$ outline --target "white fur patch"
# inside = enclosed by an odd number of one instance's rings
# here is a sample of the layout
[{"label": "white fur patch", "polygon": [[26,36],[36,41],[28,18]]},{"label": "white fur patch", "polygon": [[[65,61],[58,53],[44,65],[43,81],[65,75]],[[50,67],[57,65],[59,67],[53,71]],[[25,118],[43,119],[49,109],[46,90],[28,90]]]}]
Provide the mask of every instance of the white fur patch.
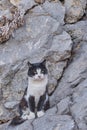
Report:
[{"label": "white fur patch", "polygon": [[34,119],[35,118],[35,114],[32,112],[31,111],[28,117],[28,119]]},{"label": "white fur patch", "polygon": [[28,99],[30,95],[35,97],[35,100],[36,106],[38,102],[41,95],[43,95],[46,90],[46,88],[48,81],[48,76],[46,75],[43,76],[45,77],[41,80],[34,80],[33,78],[29,77],[28,80],[28,84],[27,95],[26,93],[25,97],[28,102]]},{"label": "white fur patch", "polygon": [[45,113],[43,111],[39,111],[38,113],[37,111],[37,116],[40,117],[42,117]]},{"label": "white fur patch", "polygon": [[33,80],[43,80],[45,76],[42,72],[41,74],[41,69],[38,69],[36,70],[37,72],[33,78],[35,79]]},{"label": "white fur patch", "polygon": [[21,118],[25,120],[30,119],[34,119],[35,118],[35,114],[32,112],[30,112],[29,115],[23,113],[22,117]]}]

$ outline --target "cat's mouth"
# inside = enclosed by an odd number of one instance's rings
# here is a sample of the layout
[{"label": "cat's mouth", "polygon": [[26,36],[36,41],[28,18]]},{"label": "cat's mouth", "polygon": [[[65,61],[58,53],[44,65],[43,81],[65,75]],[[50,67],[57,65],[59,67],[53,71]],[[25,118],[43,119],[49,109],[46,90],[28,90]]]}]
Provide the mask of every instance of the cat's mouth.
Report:
[{"label": "cat's mouth", "polygon": [[35,78],[34,81],[38,81],[39,82],[44,80],[44,78]]}]

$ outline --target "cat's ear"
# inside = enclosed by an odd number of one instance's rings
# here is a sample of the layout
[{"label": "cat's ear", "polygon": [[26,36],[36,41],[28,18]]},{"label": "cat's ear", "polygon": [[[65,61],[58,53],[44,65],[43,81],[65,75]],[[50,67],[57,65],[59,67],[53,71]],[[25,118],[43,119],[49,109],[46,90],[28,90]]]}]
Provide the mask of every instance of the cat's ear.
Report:
[{"label": "cat's ear", "polygon": [[31,67],[33,65],[28,61],[27,65],[28,63],[28,67]]},{"label": "cat's ear", "polygon": [[46,59],[41,63],[44,65],[46,65]]}]

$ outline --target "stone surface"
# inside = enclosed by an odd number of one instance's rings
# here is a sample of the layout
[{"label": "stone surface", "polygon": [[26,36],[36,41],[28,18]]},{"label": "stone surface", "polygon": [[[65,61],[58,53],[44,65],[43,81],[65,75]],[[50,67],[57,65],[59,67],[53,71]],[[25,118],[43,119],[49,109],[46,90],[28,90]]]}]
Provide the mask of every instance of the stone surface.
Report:
[{"label": "stone surface", "polygon": [[65,25],[64,29],[72,36],[74,42],[78,45],[79,42],[80,44],[80,41],[84,40],[82,41],[86,41],[87,39],[87,21],[85,20],[81,20],[83,21],[80,21],[74,24],[69,24]]},{"label": "stone surface", "polygon": [[45,11],[46,12],[52,17],[62,24],[64,24],[65,8],[60,2],[50,2],[46,1],[43,5],[43,8]]},{"label": "stone surface", "polygon": [[[79,49],[77,50],[76,51],[75,58],[74,56],[73,63],[72,61],[66,70],[63,76],[63,78],[59,84],[56,90],[50,99],[51,99],[51,103],[52,103],[51,105],[55,104],[55,102],[59,102],[58,104],[60,106],[59,109],[59,113],[63,113],[60,111],[63,111],[65,113],[67,113],[67,111],[72,114],[72,118],[73,116],[77,124],[77,128],[82,129],[80,130],[85,130],[87,129],[86,120],[86,109],[87,101],[85,101],[86,99],[87,94],[86,91],[87,82],[86,84],[87,76],[87,63],[86,61],[87,57],[87,53],[86,49],[87,45],[85,42],[81,42],[81,45]],[[63,98],[67,97],[68,95],[70,98],[71,103],[67,103],[67,106],[66,104],[66,100]],[[63,110],[62,105],[63,105],[63,101],[64,101],[65,109]],[[70,112],[69,111],[69,106],[71,110]],[[60,102],[58,101],[62,101]],[[60,103],[62,102],[62,104]],[[61,107],[60,105],[61,104]]]},{"label": "stone surface", "polygon": [[56,90],[52,96],[53,99],[54,97],[54,101],[51,102],[55,103],[53,102],[56,101],[58,102],[59,101],[67,96],[72,94],[74,90],[73,88],[80,82],[85,79],[87,75],[87,70],[86,72],[87,66],[86,68],[87,64],[87,59],[86,61],[87,57],[87,52],[86,50],[87,46],[86,42],[81,42],[81,46],[80,47],[77,51],[76,53],[77,53],[74,59],[73,60],[73,61],[68,67],[65,72],[63,76],[63,78],[59,84]]},{"label": "stone surface", "polygon": [[67,23],[74,23],[78,21],[78,20],[82,18],[85,12],[86,5],[87,1],[85,0],[76,0],[78,1],[72,0],[65,0],[64,7],[65,5],[66,11],[66,15],[65,19]]},{"label": "stone surface", "polygon": [[[5,0],[0,0],[0,17],[4,14],[7,18],[11,17],[9,10],[14,6],[20,10],[25,13],[24,20],[24,26],[16,30],[13,35],[8,41],[3,44],[0,44],[0,125],[0,130],[43,130],[87,130],[87,100],[86,102],[87,96],[87,56],[87,17],[86,13],[87,9],[85,9],[86,5],[86,0],[76,0],[78,1],[70,0],[66,0],[62,3],[58,0],[47,0],[42,4],[37,4],[34,0],[30,1],[31,0],[26,0],[26,2],[23,0],[15,1],[17,0],[11,0],[10,2]],[[18,126],[14,127],[9,127],[10,120],[17,114],[17,105],[22,97],[24,92],[24,90],[27,86],[27,72],[28,68],[27,63],[29,61],[33,63],[38,62],[44,59],[48,60],[47,61],[47,66],[49,74],[49,86],[50,100],[51,108],[47,111],[43,117],[32,120],[29,120]]]},{"label": "stone surface", "polygon": [[[12,102],[7,102],[4,104],[5,108],[9,109],[13,109],[17,104],[17,102],[13,101],[14,102],[10,101]],[[18,103],[19,103],[19,102],[18,101]]]},{"label": "stone surface", "polygon": [[[34,125],[34,129],[37,130],[41,130],[39,129],[46,130],[73,130],[74,128],[74,123],[71,118],[70,116],[66,116],[66,115],[61,116],[59,115],[60,116],[54,115],[52,117],[51,113],[48,117],[48,114],[46,118],[46,116],[39,120],[40,119],[36,120],[35,119]],[[45,123],[45,127],[44,125]]]},{"label": "stone surface", "polygon": [[66,97],[66,98],[61,100],[57,105],[58,109],[57,113],[61,115],[69,113],[69,107],[71,103],[70,97]]},{"label": "stone surface", "polygon": [[87,79],[85,80],[78,85],[75,90],[75,93],[73,95],[73,106],[71,108],[72,115],[73,115],[78,125],[78,128],[82,130],[87,130],[87,99],[86,101],[87,95]]},{"label": "stone surface", "polygon": [[22,9],[25,10],[32,8],[32,6],[36,5],[35,4],[34,0],[30,1],[32,0],[9,0],[11,3],[12,4],[17,7]]},{"label": "stone surface", "polygon": [[15,130],[19,130],[19,129],[23,130],[27,130],[27,129],[31,130],[35,129],[36,130],[42,130],[40,129],[45,130],[58,130],[56,129],[61,130],[73,130],[74,128],[74,123],[71,117],[66,115],[61,115],[57,116],[56,112],[56,108],[53,108],[49,110],[49,112],[47,111],[45,115],[45,116],[42,117],[32,121],[27,121],[24,123],[18,126],[14,127],[8,126],[10,122],[4,125],[2,125],[0,126],[0,130],[6,130],[4,129],[9,130],[13,130],[11,129]]},{"label": "stone surface", "polygon": [[35,2],[39,4],[42,4],[46,1],[44,0],[35,0]]}]

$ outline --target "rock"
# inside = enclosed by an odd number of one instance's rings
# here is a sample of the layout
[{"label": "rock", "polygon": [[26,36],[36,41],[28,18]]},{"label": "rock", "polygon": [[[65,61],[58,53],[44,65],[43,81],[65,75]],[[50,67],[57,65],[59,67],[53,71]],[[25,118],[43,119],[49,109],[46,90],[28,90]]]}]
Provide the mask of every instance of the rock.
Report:
[{"label": "rock", "polygon": [[9,18],[7,19],[12,19],[12,15],[10,11],[11,6],[9,2],[6,0],[1,0],[0,3],[0,28],[1,26],[1,21],[3,17],[3,16]]},{"label": "rock", "polygon": [[61,100],[57,105],[58,109],[58,112],[57,113],[61,115],[69,113],[69,107],[71,103],[70,98],[71,97],[66,97],[66,98]]},{"label": "rock", "polygon": [[26,11],[28,9],[32,8],[35,4],[34,0],[30,1],[32,0],[10,0],[11,3],[15,6],[22,10]]},{"label": "rock", "polygon": [[62,24],[64,24],[65,8],[60,2],[50,2],[46,1],[43,5],[43,8],[45,11],[46,12],[52,17]]},{"label": "rock", "polygon": [[84,42],[82,42],[80,47],[77,51],[76,49],[76,54],[74,59],[73,60],[73,61],[68,67],[63,76],[63,77],[60,82],[57,88],[56,89],[56,90],[50,99],[51,99],[51,101],[52,105],[56,103],[54,102],[59,102],[59,101],[67,96],[70,96],[70,98],[74,90],[73,88],[77,86],[78,84],[79,83],[85,79],[87,75],[87,70],[86,72],[87,66],[86,68],[87,64],[86,60],[87,58],[87,50],[86,52],[87,44]]},{"label": "rock", "polygon": [[4,104],[5,108],[9,109],[13,109],[19,102],[15,101],[10,101],[12,102],[7,102]]},{"label": "rock", "polygon": [[0,130],[6,130],[8,126],[7,127],[8,123],[6,123],[3,125],[4,124],[0,125]]},{"label": "rock", "polygon": [[[8,9],[4,9],[6,10],[2,12],[4,13],[1,13],[0,24],[0,43],[2,43],[6,41],[11,37],[9,36],[13,36],[12,35],[14,31],[14,30],[18,28],[24,24],[24,18],[23,20],[24,15],[26,12],[26,11],[30,9],[34,6],[35,6],[35,2],[32,0],[33,1],[25,0],[27,1],[21,0],[16,0],[18,1],[14,0],[9,1],[16,7],[17,7],[15,11],[13,11],[15,13],[12,13],[12,10],[9,6],[9,8],[5,7]],[[3,4],[3,1],[2,2]],[[2,4],[1,5],[2,7]],[[7,15],[8,14],[10,15]]]},{"label": "rock", "polygon": [[32,130],[32,127],[31,122],[33,121],[28,121],[30,120],[27,121],[22,124],[17,126],[12,126],[14,127],[10,126],[9,127],[10,122],[3,124],[5,125],[0,125],[0,130],[18,130],[19,129],[24,130],[28,130],[26,129]]},{"label": "rock", "polygon": [[43,4],[45,1],[46,0],[35,0],[36,3]]},{"label": "rock", "polygon": [[82,18],[85,12],[86,5],[87,1],[85,0],[76,0],[78,1],[70,0],[65,0],[64,7],[65,5],[66,10],[66,14],[65,21],[68,23],[74,23],[78,21],[78,20]]},{"label": "rock", "polygon": [[[10,0],[10,2],[5,0],[0,0],[0,27],[3,26],[6,19],[5,18],[1,19],[4,14],[8,19],[12,19],[12,15],[14,14],[15,10],[19,12],[25,22],[23,22],[24,26],[14,31],[14,32],[8,41],[4,44],[0,44],[0,130],[44,130],[87,130],[87,100],[86,102],[87,96],[86,90],[87,88],[87,29],[87,23],[86,8],[87,0],[76,0],[78,1],[70,0],[65,0],[65,2],[62,0],[34,0]],[[20,125],[14,127],[8,126],[11,120],[17,113],[18,107],[17,105],[20,101],[24,93],[24,91],[28,84],[27,73],[28,69],[27,62],[29,61],[33,63],[42,61],[43,59],[47,59],[46,65],[48,69],[49,79],[49,88],[48,88],[50,96],[49,95],[51,105],[50,109],[46,111],[45,115],[43,117],[32,120],[26,121]]]},{"label": "rock", "polygon": [[[14,112],[6,110],[3,104],[0,102],[1,106],[0,104],[0,125],[7,122],[14,116]],[[9,119],[9,117],[10,117],[10,118]]]},{"label": "rock", "polygon": [[5,124],[0,126],[0,130],[5,130],[5,128],[7,128],[6,130],[13,130],[11,129],[16,130],[20,129],[23,130],[27,130],[29,127],[29,130],[35,129],[36,130],[42,130],[40,129],[45,130],[54,130],[58,128],[60,128],[57,130],[73,130],[74,128],[74,123],[71,117],[66,115],[61,115],[63,116],[59,115],[59,116],[55,114],[56,110],[55,107],[46,112],[45,116],[42,117],[34,120],[32,121],[33,120],[29,121],[29,120],[25,122],[18,126],[14,127],[8,126],[9,123]]},{"label": "rock", "polygon": [[34,129],[37,130],[42,130],[40,129],[45,130],[73,130],[74,128],[74,123],[71,118],[70,116],[62,115],[63,116],[59,115],[60,116],[50,114],[49,115],[45,115],[44,117],[39,120],[39,117],[38,119],[34,121],[33,126],[34,124]]},{"label": "rock", "polygon": [[87,39],[87,34],[86,36],[87,32],[87,21],[85,20],[86,21],[82,21],[84,20],[80,21],[74,24],[69,24],[65,25],[64,29],[72,36],[72,38],[77,45],[81,40],[86,41]]},{"label": "rock", "polygon": [[87,108],[86,110],[87,106],[87,100],[86,102],[87,95],[86,90],[87,92],[87,79],[82,82],[77,86],[73,95],[73,104],[71,108],[71,110],[73,117],[74,117],[79,129],[84,130],[86,130],[87,128]]}]

